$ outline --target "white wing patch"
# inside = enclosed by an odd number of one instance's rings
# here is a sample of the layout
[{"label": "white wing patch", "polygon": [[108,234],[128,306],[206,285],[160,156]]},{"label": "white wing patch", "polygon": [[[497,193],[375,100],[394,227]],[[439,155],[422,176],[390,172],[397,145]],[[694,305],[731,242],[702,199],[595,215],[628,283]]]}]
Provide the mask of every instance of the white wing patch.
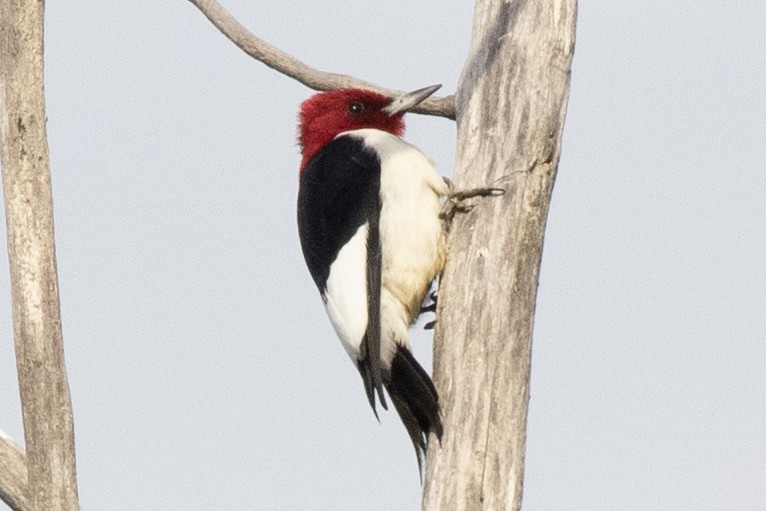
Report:
[{"label": "white wing patch", "polygon": [[335,260],[331,265],[324,296],[326,310],[333,326],[344,347],[354,363],[359,360],[360,346],[366,331],[368,319],[367,302],[367,285],[366,280],[368,223],[364,223],[339,252]]}]

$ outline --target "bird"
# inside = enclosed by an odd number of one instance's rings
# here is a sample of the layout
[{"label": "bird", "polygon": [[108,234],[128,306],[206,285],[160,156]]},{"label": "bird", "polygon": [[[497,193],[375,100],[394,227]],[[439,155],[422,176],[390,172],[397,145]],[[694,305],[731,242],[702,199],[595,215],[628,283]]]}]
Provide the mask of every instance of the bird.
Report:
[{"label": "bird", "polygon": [[433,94],[441,85],[434,85],[403,94],[390,95],[359,88],[338,89],[314,94],[300,105],[298,137],[301,153],[297,207],[298,231],[304,258],[335,332],[361,376],[368,401],[378,421],[377,401],[388,410],[384,387],[414,445],[420,473],[431,433],[441,442],[443,430],[438,393],[429,375],[413,356],[408,331],[420,313],[429,290],[443,269],[446,257],[446,232],[439,215],[450,186],[436,171],[433,161],[419,149],[402,138],[405,129],[404,114]]}]

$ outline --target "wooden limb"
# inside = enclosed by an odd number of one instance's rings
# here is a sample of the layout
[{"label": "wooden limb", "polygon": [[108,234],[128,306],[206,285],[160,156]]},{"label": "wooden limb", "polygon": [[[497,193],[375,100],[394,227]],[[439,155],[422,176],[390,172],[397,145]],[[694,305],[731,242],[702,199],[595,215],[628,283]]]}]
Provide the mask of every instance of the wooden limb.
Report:
[{"label": "wooden limb", "polygon": [[2,493],[15,502],[27,501],[29,509],[52,511],[78,511],[72,410],[64,360],[53,229],[52,199],[43,86],[43,20],[44,2],[40,0],[0,0],[0,135],[3,187],[7,228],[15,348],[25,437],[27,482],[25,495],[9,494],[22,490],[20,485],[2,488]]},{"label": "wooden limb", "polygon": [[0,499],[14,511],[32,511],[26,496],[27,482],[27,476],[26,459],[23,449],[17,444],[0,429]]},{"label": "wooden limb", "polygon": [[[402,92],[381,87],[366,81],[346,75],[321,71],[307,65],[298,59],[252,34],[215,0],[188,0],[204,14],[219,31],[250,56],[281,73],[296,80],[312,89],[322,91],[350,87],[370,89],[389,95],[394,95]],[[454,96],[428,98],[411,112],[455,119]]]}]

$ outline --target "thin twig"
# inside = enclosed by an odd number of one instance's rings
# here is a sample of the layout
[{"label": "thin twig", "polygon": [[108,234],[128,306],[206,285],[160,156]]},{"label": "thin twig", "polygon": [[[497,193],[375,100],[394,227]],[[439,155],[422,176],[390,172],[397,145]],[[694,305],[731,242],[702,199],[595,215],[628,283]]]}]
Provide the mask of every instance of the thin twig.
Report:
[{"label": "thin twig", "polygon": [[[215,0],[188,0],[204,14],[219,31],[250,56],[281,73],[294,79],[312,89],[321,91],[352,87],[370,89],[389,95],[400,93],[351,76],[323,71],[311,67],[296,58],[252,34]],[[455,119],[454,96],[428,98],[411,112]]]}]

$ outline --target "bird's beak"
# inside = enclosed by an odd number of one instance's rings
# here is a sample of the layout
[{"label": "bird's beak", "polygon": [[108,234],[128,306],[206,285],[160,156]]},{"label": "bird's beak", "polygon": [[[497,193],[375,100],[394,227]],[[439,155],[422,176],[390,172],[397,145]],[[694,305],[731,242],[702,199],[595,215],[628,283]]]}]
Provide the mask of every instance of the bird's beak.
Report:
[{"label": "bird's beak", "polygon": [[410,110],[419,104],[424,100],[430,96],[441,87],[441,84],[437,84],[397,96],[395,96],[387,106],[381,110],[392,116],[396,114],[405,112]]}]

